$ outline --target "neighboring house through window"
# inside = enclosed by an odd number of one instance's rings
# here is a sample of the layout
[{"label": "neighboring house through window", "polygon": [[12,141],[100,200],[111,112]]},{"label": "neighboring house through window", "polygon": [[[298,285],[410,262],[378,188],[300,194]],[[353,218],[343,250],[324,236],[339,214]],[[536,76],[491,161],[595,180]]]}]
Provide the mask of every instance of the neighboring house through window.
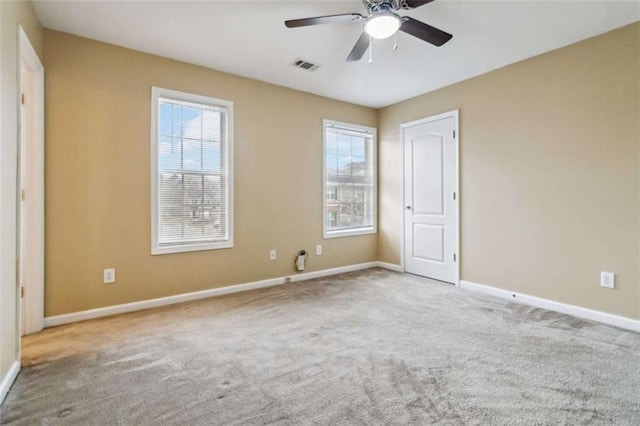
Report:
[{"label": "neighboring house through window", "polygon": [[324,168],[323,173],[324,195],[324,237],[329,238],[372,233],[376,233],[376,172],[376,132],[374,128],[338,122],[325,119],[323,123],[324,143]]},{"label": "neighboring house through window", "polygon": [[233,175],[232,171],[233,145],[233,102],[161,88],[152,87],[152,100],[152,254],[162,254],[233,247]]}]

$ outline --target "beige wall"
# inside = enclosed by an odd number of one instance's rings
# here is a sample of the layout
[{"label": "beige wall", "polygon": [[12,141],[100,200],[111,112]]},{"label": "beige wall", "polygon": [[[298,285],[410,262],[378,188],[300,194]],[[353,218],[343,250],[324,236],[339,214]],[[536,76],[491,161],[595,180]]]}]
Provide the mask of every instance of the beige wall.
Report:
[{"label": "beige wall", "polygon": [[[461,251],[462,279],[640,319],[640,189],[639,24],[635,24],[600,36],[377,111],[331,100],[52,31],[45,31],[45,66],[47,70],[47,219],[46,316],[292,274],[292,257],[301,247],[311,251],[318,242],[326,246],[323,257],[311,256],[310,270],[376,260],[400,264],[402,225],[400,123],[458,108],[461,112]],[[235,249],[160,256],[150,256],[149,191],[149,98],[152,84],[235,101],[236,124],[235,217]],[[380,207],[378,236],[321,240],[321,121],[324,117],[379,127]],[[616,290],[607,290],[598,286],[600,270],[616,271]],[[102,268],[116,267],[118,282],[110,286],[102,284]],[[279,261],[269,262],[268,249],[278,248]]]},{"label": "beige wall", "polygon": [[17,357],[16,276],[16,203],[17,195],[16,188],[18,133],[18,96],[19,90],[17,76],[18,64],[16,59],[18,52],[17,26],[21,25],[39,56],[42,57],[42,30],[31,4],[26,1],[0,1],[0,45],[1,49],[0,66],[0,167],[0,222],[2,239],[0,243],[0,380],[2,380]]},{"label": "beige wall", "polygon": [[[293,258],[300,249],[310,250],[309,271],[376,260],[376,235],[322,240],[322,119],[327,118],[373,126],[377,124],[377,111],[308,94],[53,31],[45,30],[46,107],[46,317],[71,312],[294,274]],[[153,85],[234,101],[235,112],[235,247],[231,249],[156,256],[150,256],[150,94]],[[117,284],[102,284],[102,270],[108,267],[116,268]],[[269,251],[272,247],[278,250],[278,261],[269,261]],[[315,257],[315,244],[324,245],[324,255]]]},{"label": "beige wall", "polygon": [[[640,38],[640,23],[632,25],[385,108],[379,112],[380,226],[378,245],[378,260],[400,264],[402,221],[402,184],[399,130],[400,123],[460,108],[461,230],[461,279],[634,318],[640,318],[639,248]],[[616,272],[616,290],[599,287],[599,275],[602,270]]]}]

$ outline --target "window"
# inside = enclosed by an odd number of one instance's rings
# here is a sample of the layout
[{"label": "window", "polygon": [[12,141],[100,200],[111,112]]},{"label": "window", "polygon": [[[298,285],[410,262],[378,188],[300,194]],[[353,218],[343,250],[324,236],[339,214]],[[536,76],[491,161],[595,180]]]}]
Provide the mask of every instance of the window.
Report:
[{"label": "window", "polygon": [[233,147],[233,102],[160,88],[152,87],[152,122],[151,141],[152,165],[152,254],[162,254],[233,247],[233,173],[232,169]]},{"label": "window", "polygon": [[336,186],[328,186],[327,189],[327,201],[336,202],[338,201],[338,187]]},{"label": "window", "polygon": [[324,168],[323,172],[324,196],[323,204],[324,208],[324,238],[376,233],[376,130],[373,128],[325,120],[323,124],[324,140]]}]

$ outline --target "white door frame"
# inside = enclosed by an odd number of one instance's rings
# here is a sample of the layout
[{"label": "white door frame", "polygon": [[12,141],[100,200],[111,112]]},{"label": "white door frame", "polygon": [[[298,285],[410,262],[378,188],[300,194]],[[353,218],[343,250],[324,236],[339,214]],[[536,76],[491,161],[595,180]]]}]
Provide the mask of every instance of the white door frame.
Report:
[{"label": "white door frame", "polygon": [[405,123],[401,123],[400,128],[401,160],[402,186],[402,205],[399,206],[402,216],[401,258],[401,269],[406,272],[405,263],[405,228],[406,224],[405,213],[405,207],[408,203],[405,199],[405,193],[404,136],[405,129],[411,127],[436,121],[448,118],[454,118],[455,128],[455,138],[453,138],[456,150],[455,163],[456,170],[455,175],[456,182],[455,183],[457,202],[455,205],[455,221],[457,234],[455,251],[457,255],[456,264],[456,275],[454,285],[460,286],[460,266],[461,262],[460,245],[460,186],[460,174],[459,159],[460,153],[459,146],[460,135],[459,128],[459,109],[450,111]]},{"label": "white door frame", "polygon": [[[18,25],[18,84],[19,92],[17,101],[18,105],[18,158],[17,189],[17,254],[19,265],[18,276],[22,275],[23,283],[17,282],[18,340],[23,332],[28,334],[40,331],[44,326],[44,193],[45,189],[44,172],[44,96],[44,68],[39,58],[22,27]],[[22,124],[25,119],[27,131],[26,139],[22,137]],[[21,286],[24,282],[24,311],[22,313]],[[24,241],[21,237],[22,217],[25,222]],[[25,94],[24,115],[21,106],[23,89]],[[26,82],[22,81],[22,72],[29,74]],[[27,253],[24,259],[20,257],[22,252]],[[24,163],[26,170],[21,169]],[[20,349],[20,340],[17,345]],[[24,202],[22,191],[24,190]]]}]

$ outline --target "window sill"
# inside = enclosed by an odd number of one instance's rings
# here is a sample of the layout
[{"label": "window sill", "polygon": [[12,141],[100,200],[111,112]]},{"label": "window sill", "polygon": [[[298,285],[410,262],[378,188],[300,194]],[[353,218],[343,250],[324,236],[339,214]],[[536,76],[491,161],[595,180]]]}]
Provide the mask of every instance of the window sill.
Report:
[{"label": "window sill", "polygon": [[151,255],[158,255],[180,253],[192,252],[210,250],[233,248],[233,241],[227,241],[218,243],[198,244],[187,245],[167,246],[160,247],[156,246],[152,247]]},{"label": "window sill", "polygon": [[329,231],[324,230],[323,237],[325,239],[329,239],[334,238],[354,236],[373,234],[377,233],[375,227],[365,227],[367,228],[349,229],[345,230]]}]

